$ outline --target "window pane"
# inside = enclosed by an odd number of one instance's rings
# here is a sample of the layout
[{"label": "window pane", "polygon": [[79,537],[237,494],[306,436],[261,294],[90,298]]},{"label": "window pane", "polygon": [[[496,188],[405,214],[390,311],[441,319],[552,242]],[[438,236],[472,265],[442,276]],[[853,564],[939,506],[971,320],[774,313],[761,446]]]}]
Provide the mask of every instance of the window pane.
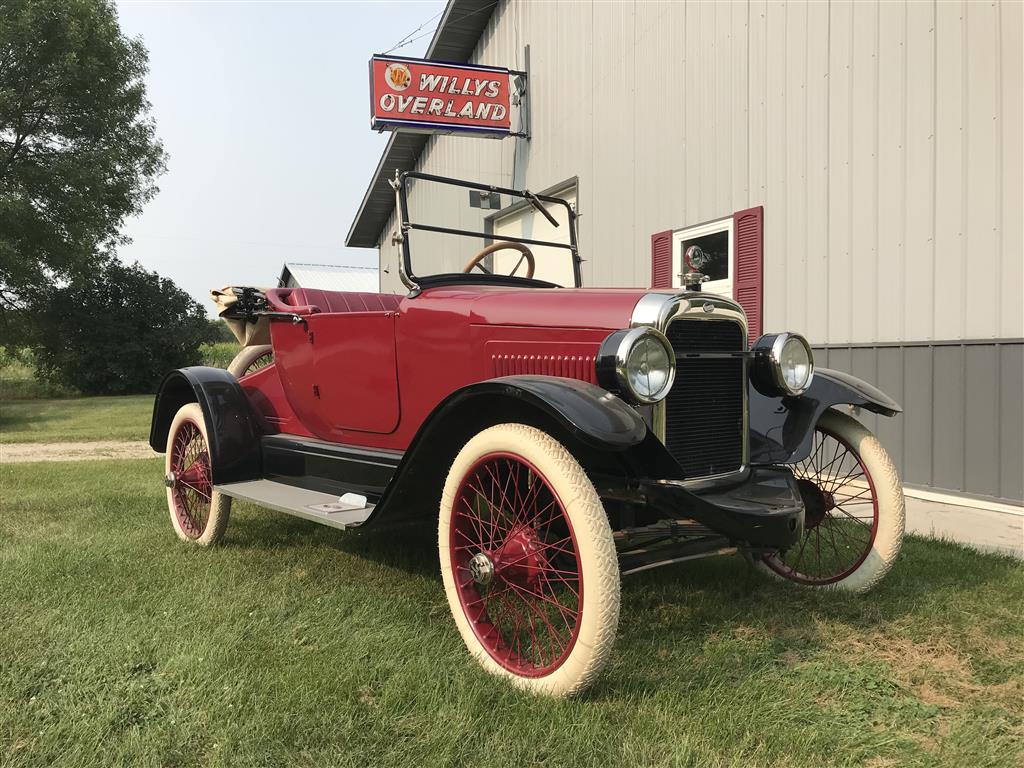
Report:
[{"label": "window pane", "polygon": [[729,252],[728,231],[722,231],[689,239],[683,240],[681,245],[683,256],[683,269],[687,272],[693,269],[706,275],[712,280],[729,279]]}]

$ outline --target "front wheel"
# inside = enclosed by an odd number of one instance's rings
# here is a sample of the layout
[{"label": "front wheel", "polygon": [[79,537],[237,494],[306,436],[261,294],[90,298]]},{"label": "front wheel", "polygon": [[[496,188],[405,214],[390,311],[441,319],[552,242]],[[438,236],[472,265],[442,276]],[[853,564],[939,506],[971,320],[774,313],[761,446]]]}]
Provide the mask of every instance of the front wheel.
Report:
[{"label": "front wheel", "polygon": [[807,586],[865,592],[872,588],[888,573],[900,551],[904,534],[905,510],[902,486],[892,461],[875,436],[852,417],[830,409],[823,415],[816,426],[812,450],[807,459],[792,467],[806,505],[804,536],[786,552],[767,555],[754,563],[757,568],[768,574]]},{"label": "front wheel", "polygon": [[440,564],[447,597],[459,631],[470,652],[489,672],[512,680],[519,687],[538,694],[565,696],[581,692],[597,676],[610,654],[616,636],[620,603],[620,578],[613,536],[599,496],[577,461],[557,440],[535,428],[520,424],[503,424],[484,430],[469,441],[454,460],[443,491],[439,521]]}]

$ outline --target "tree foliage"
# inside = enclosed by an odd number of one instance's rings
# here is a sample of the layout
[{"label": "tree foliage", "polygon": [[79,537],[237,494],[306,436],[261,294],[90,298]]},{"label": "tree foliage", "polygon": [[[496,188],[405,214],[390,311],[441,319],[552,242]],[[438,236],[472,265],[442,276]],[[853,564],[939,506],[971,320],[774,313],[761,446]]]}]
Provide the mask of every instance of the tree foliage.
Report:
[{"label": "tree foliage", "polygon": [[111,258],[91,274],[61,286],[52,286],[41,293],[36,310],[39,321],[33,344],[37,374],[48,381],[77,389],[84,394],[125,394],[154,392],[163,375],[170,369],[197,364],[200,359],[199,345],[215,340],[215,332],[203,308],[173,282],[143,268],[139,264],[127,265]]},{"label": "tree foliage", "polygon": [[[113,4],[107,0],[4,0],[0,20],[0,319],[10,321],[12,312],[30,306],[36,296],[56,282],[79,279],[102,262],[120,239],[118,231],[125,218],[136,213],[155,192],[154,179],[165,170],[165,154],[156,136],[143,81],[148,64],[144,45],[121,34]],[[0,325],[0,343],[6,335]]]}]

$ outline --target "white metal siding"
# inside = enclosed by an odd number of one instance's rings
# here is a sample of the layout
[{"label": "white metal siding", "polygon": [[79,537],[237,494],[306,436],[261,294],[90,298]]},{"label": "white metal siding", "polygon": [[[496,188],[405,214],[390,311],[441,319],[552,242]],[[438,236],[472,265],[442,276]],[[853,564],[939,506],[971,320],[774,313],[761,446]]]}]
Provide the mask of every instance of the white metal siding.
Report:
[{"label": "white metal siding", "polygon": [[[586,285],[648,285],[650,234],[714,219],[754,205],[765,205],[765,328],[803,328],[816,344],[872,343],[877,341],[1023,337],[1024,319],[1020,297],[1024,279],[1022,116],[1022,4],[1018,2],[677,2],[509,2],[498,7],[473,59],[481,63],[523,67],[523,45],[530,43],[532,141],[434,137],[419,162],[422,170],[512,184],[514,151],[522,183],[535,190],[579,176],[580,241]],[[394,219],[382,234],[383,287],[397,290],[397,252],[389,245]],[[464,190],[430,202],[439,221],[467,208]]]}]

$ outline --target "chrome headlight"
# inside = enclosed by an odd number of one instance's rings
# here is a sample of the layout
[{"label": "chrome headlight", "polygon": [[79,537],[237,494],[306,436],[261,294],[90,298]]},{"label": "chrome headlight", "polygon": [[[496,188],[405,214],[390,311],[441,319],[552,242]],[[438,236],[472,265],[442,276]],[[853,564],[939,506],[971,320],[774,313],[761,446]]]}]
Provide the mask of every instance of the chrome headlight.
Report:
[{"label": "chrome headlight", "polygon": [[639,327],[634,329],[615,331],[603,342],[598,356],[597,369],[599,383],[605,388],[616,393],[637,404],[652,404],[661,400],[667,395],[673,384],[675,375],[675,355],[669,341],[661,332],[649,327]]},{"label": "chrome headlight", "polygon": [[806,339],[798,334],[782,333],[761,336],[752,347],[754,357],[752,375],[752,380],[758,391],[768,396],[788,395],[795,396],[804,393],[812,381],[814,369],[813,353]]}]

